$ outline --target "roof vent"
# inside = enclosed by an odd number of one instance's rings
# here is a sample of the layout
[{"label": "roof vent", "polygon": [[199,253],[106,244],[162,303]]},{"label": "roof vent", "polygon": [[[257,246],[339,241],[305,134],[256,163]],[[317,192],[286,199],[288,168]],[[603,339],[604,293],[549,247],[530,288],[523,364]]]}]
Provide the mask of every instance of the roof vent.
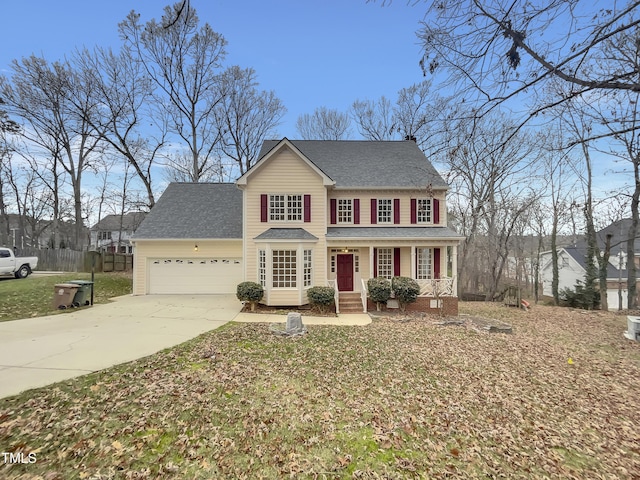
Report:
[{"label": "roof vent", "polygon": [[628,322],[628,330],[624,334],[625,337],[631,340],[640,341],[640,316],[627,316]]}]

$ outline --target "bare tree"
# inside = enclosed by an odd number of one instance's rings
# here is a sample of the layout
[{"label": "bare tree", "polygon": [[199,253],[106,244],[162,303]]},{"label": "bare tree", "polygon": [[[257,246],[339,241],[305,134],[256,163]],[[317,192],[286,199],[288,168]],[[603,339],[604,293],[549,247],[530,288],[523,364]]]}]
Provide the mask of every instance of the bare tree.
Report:
[{"label": "bare tree", "polygon": [[[533,3],[527,0],[499,0],[488,2],[477,0],[457,0],[450,2],[433,2],[419,34],[425,52],[421,62],[425,75],[437,75],[442,69],[448,72],[446,84],[455,85],[459,101],[473,105],[466,113],[477,118],[499,106],[526,95],[526,105],[521,125],[547,110],[578,96],[597,91],[624,90],[637,92],[640,88],[639,67],[633,56],[610,55],[610,45],[624,43],[624,36],[635,37],[640,20],[637,14],[638,1],[614,3],[604,8],[593,2],[568,0],[546,0]],[[542,86],[554,78],[567,84],[566,94],[550,98],[544,92]]]},{"label": "bare tree", "polygon": [[158,87],[157,102],[165,105],[170,119],[169,128],[181,141],[185,149],[174,156],[169,156],[168,166],[188,174],[192,182],[198,182],[211,173],[210,163],[216,160],[215,150],[221,139],[214,113],[223,96],[219,87],[221,63],[224,58],[226,41],[206,23],[199,28],[199,20],[195,10],[187,0],[166,7],[160,22],[153,19],[142,26],[139,22],[140,15],[133,10],[119,26],[119,31],[125,43],[136,55],[150,78]]},{"label": "bare tree", "polygon": [[350,119],[348,113],[342,113],[337,110],[324,107],[320,107],[315,110],[313,114],[304,114],[298,117],[296,124],[296,128],[302,139],[309,140],[345,140],[351,138],[350,123]]},{"label": "bare tree", "polygon": [[272,91],[260,91],[256,88],[258,84],[255,71],[250,68],[242,69],[236,65],[226,70],[220,80],[223,95],[217,114],[218,127],[222,134],[221,149],[224,155],[233,160],[241,175],[245,173],[252,166],[256,160],[263,142],[268,136],[274,134],[277,127],[286,111],[285,107]]},{"label": "bare tree", "polygon": [[[514,126],[503,116],[486,117],[478,126],[468,121],[455,121],[455,126],[448,127],[449,133],[447,155],[440,159],[448,173],[448,177],[453,186],[452,203],[461,229],[466,238],[462,245],[459,266],[464,266],[459,273],[462,286],[477,291],[481,281],[487,288],[486,295],[490,299],[496,294],[508,254],[509,240],[521,216],[525,214],[536,198],[531,188],[531,168],[535,159],[532,154],[535,148],[534,141],[520,133],[514,136],[512,132]],[[482,279],[487,270],[490,277]],[[515,140],[505,141],[510,136]]]},{"label": "bare tree", "polygon": [[66,173],[72,185],[75,216],[74,248],[82,249],[84,245],[81,189],[83,172],[90,166],[91,158],[99,144],[101,135],[86,120],[89,111],[94,107],[86,88],[81,87],[81,81],[68,63],[55,62],[50,64],[43,58],[33,56],[12,63],[13,74],[11,83],[4,77],[0,77],[0,95],[5,99],[8,111],[25,122],[21,132],[22,136],[30,142],[37,145],[55,159],[55,167],[61,167]]},{"label": "bare tree", "polygon": [[400,90],[394,105],[383,96],[378,101],[364,100],[357,100],[352,105],[352,114],[361,135],[365,138],[371,140],[390,140],[399,139],[414,140],[424,150],[435,151],[434,137],[440,134],[439,128],[442,121],[442,115],[444,111],[450,111],[442,98],[431,91],[432,81],[426,80]]},{"label": "bare tree", "polygon": [[147,198],[146,207],[151,208],[155,203],[152,181],[152,167],[166,140],[167,129],[166,112],[153,101],[154,84],[146,75],[141,64],[132,54],[131,49],[125,46],[117,55],[111,49],[97,48],[93,53],[85,49],[75,53],[74,61],[90,96],[98,107],[87,113],[86,120],[96,131],[102,132],[104,140],[130,163],[145,189]]},{"label": "bare tree", "polygon": [[375,101],[369,100],[356,100],[352,105],[352,114],[360,134],[367,140],[380,141],[384,141],[393,140],[397,134],[394,113],[391,103],[386,97],[382,96],[379,100]]},{"label": "bare tree", "polygon": [[[627,259],[633,259],[635,255],[635,244],[640,232],[639,224],[640,188],[640,123],[638,102],[640,101],[636,92],[622,91],[608,95],[606,107],[602,109],[590,108],[598,124],[605,125],[611,133],[611,140],[606,143],[606,153],[630,163],[631,171],[628,177],[631,182],[629,199],[630,198],[631,221],[626,240]],[[635,262],[628,260],[627,267],[628,309],[632,310],[637,308],[636,267]],[[634,54],[638,56],[639,44]],[[602,114],[606,111],[606,117]]]},{"label": "bare tree", "polygon": [[[0,245],[8,245],[9,234],[10,230],[6,198],[7,179],[9,175],[6,169],[10,167],[10,162],[12,155],[12,149],[9,137],[14,134],[18,133],[19,128],[17,124],[9,118],[5,111],[0,110]],[[0,105],[5,104],[0,96]]]}]

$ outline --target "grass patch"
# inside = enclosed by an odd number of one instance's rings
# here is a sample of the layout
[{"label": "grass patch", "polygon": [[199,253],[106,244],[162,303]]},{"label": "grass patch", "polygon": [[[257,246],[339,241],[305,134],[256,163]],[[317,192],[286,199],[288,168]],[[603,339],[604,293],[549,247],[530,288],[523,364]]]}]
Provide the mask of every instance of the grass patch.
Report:
[{"label": "grass patch", "polygon": [[[25,279],[18,279],[4,278],[0,279],[0,322],[4,321],[48,315],[66,312],[62,310],[53,309],[54,285],[72,280],[91,280],[91,274],[85,273],[69,273],[64,275],[42,276],[30,276]],[[131,293],[132,285],[131,274],[117,273],[95,273],[94,298],[94,304],[106,303],[111,298]]]},{"label": "grass patch", "polygon": [[612,314],[543,307],[524,312],[493,305],[467,304],[460,308],[475,315],[503,320],[515,327],[512,335],[473,332],[463,327],[438,326],[439,318],[407,321],[380,319],[365,327],[308,326],[308,335],[291,339],[272,335],[265,324],[230,324],[177,347],[125,365],[0,400],[0,451],[36,453],[36,464],[0,465],[0,478],[35,478],[251,478],[399,479],[408,478],[551,478],[636,478],[640,461],[640,419],[637,414],[640,385],[639,345],[623,338],[624,322]]}]

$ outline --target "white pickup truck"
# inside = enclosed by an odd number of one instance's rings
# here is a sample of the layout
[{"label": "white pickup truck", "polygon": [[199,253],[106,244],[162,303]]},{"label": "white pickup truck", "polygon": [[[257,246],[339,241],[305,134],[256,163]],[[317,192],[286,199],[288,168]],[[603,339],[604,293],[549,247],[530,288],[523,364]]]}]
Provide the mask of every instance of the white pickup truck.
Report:
[{"label": "white pickup truck", "polygon": [[16,278],[26,278],[37,267],[38,261],[38,257],[16,257],[12,249],[8,248],[0,247],[0,275],[12,275]]}]

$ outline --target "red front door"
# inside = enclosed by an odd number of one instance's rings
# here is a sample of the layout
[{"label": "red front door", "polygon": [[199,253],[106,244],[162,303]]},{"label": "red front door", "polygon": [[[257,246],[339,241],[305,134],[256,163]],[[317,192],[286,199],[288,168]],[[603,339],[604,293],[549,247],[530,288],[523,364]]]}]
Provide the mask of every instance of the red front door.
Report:
[{"label": "red front door", "polygon": [[339,254],[337,257],[337,283],[339,291],[353,291],[353,254]]}]

